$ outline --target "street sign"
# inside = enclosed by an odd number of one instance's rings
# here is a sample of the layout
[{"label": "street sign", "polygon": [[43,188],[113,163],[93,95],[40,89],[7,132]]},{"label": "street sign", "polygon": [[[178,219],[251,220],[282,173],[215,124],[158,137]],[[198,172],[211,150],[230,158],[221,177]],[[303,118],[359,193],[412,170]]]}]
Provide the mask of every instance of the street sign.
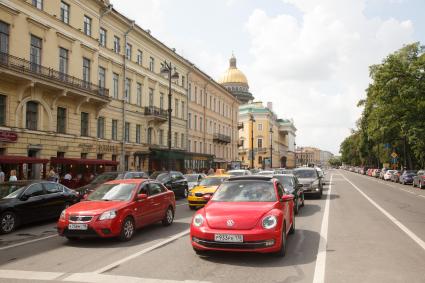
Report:
[{"label": "street sign", "polygon": [[393,152],[391,155],[391,157],[396,158],[398,157],[397,153]]}]

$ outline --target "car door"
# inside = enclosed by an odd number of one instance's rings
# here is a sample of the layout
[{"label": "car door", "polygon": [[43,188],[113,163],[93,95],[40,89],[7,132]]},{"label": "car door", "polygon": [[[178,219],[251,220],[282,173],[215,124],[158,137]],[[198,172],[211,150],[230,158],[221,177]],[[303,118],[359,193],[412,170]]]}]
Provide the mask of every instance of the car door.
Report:
[{"label": "car door", "polygon": [[148,198],[143,200],[135,200],[135,204],[133,210],[133,214],[135,217],[136,226],[139,227],[144,226],[150,223],[152,223],[154,209],[153,208],[153,203],[152,199],[149,198],[149,195],[148,182],[144,182],[138,190],[136,197],[136,199],[138,194],[144,194],[148,196]]},{"label": "car door", "polygon": [[159,184],[155,182],[150,182],[148,187],[149,189],[150,198],[153,204],[152,203],[153,209],[153,222],[159,221],[159,220],[163,219],[164,215],[165,215],[166,203],[166,190]]},{"label": "car door", "polygon": [[279,201],[283,215],[283,217],[285,220],[287,224],[287,229],[290,222],[290,218],[288,205],[290,208],[290,202],[281,202],[282,196],[286,194],[284,189],[280,182],[276,182],[276,186],[279,199]]},{"label": "car door", "polygon": [[59,217],[61,212],[65,207],[66,201],[67,199],[63,191],[63,189],[59,184],[51,182],[45,182],[41,184],[45,187],[44,188],[46,193],[45,196],[46,216],[51,217]]},{"label": "car door", "polygon": [[45,192],[43,187],[41,183],[35,183],[30,185],[20,197],[15,207],[17,212],[21,218],[23,222],[27,223],[48,218],[48,211],[46,208],[44,196],[45,196]]}]

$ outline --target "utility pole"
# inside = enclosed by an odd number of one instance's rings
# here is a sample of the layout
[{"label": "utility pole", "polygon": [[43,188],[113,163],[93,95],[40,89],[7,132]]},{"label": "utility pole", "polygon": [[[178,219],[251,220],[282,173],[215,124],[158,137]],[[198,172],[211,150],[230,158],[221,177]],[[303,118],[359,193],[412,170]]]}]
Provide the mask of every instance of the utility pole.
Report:
[{"label": "utility pole", "polygon": [[253,114],[250,114],[251,128],[251,169],[254,169],[254,124],[255,120]]}]

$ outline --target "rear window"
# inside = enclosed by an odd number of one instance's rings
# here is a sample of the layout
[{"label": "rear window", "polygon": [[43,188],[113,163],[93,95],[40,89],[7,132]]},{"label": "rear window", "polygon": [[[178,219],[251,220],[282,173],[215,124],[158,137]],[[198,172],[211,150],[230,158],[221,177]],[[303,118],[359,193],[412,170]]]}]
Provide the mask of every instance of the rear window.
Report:
[{"label": "rear window", "polygon": [[219,202],[273,202],[277,201],[277,198],[273,183],[268,181],[234,181],[232,182],[227,182],[222,184],[214,195],[212,200]]},{"label": "rear window", "polygon": [[317,174],[315,170],[295,170],[293,173],[296,177],[301,178],[317,178]]}]

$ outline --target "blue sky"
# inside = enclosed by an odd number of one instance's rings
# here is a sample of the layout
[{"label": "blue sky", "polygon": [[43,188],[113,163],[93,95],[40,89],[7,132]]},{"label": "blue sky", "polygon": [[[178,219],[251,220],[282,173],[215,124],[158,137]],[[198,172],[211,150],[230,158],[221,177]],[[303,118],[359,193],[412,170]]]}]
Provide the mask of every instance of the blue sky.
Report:
[{"label": "blue sky", "polygon": [[294,119],[297,129],[297,145],[314,146],[338,153],[340,143],[353,127],[361,112],[356,106],[357,101],[362,98],[369,82],[367,66],[378,63],[387,55],[408,43],[416,41],[425,42],[425,19],[422,14],[425,9],[425,0],[218,0],[211,1],[204,0],[112,0],[114,7],[146,29],[151,29],[153,35],[193,62],[214,78],[218,78],[227,68],[228,60],[233,50],[238,60],[238,66],[248,77],[250,88],[257,100],[274,102],[274,110],[281,117]]}]

